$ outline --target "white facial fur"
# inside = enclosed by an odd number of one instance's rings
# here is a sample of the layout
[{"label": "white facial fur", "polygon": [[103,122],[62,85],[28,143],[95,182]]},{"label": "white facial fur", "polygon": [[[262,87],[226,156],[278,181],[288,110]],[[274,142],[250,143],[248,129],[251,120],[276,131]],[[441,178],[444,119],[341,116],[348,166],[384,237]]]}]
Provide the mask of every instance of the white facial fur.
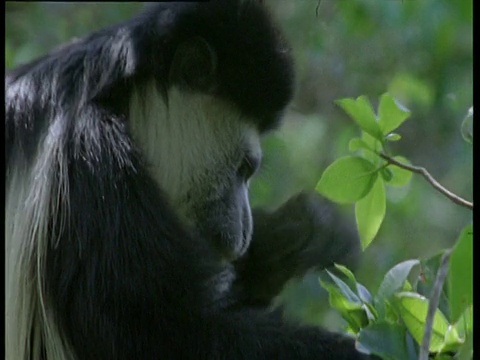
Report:
[{"label": "white facial fur", "polygon": [[146,92],[136,93],[132,96],[130,116],[131,130],[134,138],[143,151],[152,175],[166,193],[177,211],[186,218],[191,210],[190,196],[196,199],[201,198],[205,202],[214,200],[230,185],[238,167],[247,152],[259,158],[261,153],[258,133],[233,106],[209,95],[187,92],[174,87],[168,92],[168,103],[166,103],[152,81]]}]

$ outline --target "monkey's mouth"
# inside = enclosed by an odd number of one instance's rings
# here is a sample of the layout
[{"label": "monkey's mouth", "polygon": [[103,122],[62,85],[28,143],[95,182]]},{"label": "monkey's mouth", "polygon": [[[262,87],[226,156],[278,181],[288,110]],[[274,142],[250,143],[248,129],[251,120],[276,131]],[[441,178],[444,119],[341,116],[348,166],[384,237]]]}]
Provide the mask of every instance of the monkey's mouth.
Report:
[{"label": "monkey's mouth", "polygon": [[218,232],[210,236],[212,243],[213,247],[218,254],[224,259],[230,262],[235,260],[244,255],[248,248],[252,237],[252,232],[249,228],[244,228],[240,234],[235,234],[222,232]]}]

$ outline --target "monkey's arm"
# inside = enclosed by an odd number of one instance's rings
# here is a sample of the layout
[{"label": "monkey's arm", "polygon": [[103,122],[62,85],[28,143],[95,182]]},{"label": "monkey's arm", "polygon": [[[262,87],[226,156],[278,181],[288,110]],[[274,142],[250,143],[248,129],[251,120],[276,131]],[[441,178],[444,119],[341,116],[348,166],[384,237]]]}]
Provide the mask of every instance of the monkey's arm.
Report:
[{"label": "monkey's arm", "polygon": [[359,253],[359,242],[353,225],[335,211],[334,204],[314,193],[300,193],[290,199],[272,214],[260,209],[254,209],[253,214],[254,227],[253,238],[247,253],[235,263],[237,278],[234,287],[243,304],[254,306],[267,306],[274,297],[280,292],[287,281],[294,277],[304,275],[309,269],[322,269],[332,266],[334,262],[354,267],[358,259]]}]

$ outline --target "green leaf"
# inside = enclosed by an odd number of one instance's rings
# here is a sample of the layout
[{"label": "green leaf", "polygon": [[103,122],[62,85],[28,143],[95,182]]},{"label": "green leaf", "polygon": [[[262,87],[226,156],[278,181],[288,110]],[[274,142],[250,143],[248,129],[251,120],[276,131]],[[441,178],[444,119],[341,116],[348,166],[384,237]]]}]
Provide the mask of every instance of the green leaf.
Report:
[{"label": "green leaf", "polygon": [[410,358],[407,348],[406,339],[406,330],[397,324],[393,324],[385,322],[377,322],[379,323],[372,324],[362,329],[359,334],[357,341],[361,347],[365,349],[370,353],[379,356],[385,360],[415,360],[414,358]]},{"label": "green leaf", "polygon": [[454,352],[458,350],[460,346],[464,343],[464,340],[460,338],[460,337],[455,327],[451,326],[449,326],[444,338],[444,342],[442,347],[440,351],[443,352]]},{"label": "green leaf", "polygon": [[391,268],[386,274],[378,290],[376,295],[376,299],[377,309],[382,316],[385,312],[384,301],[392,298],[395,293],[403,288],[405,282],[413,267],[419,264],[419,260],[414,259],[412,260],[408,260],[400,263]]},{"label": "green leaf", "polygon": [[[363,309],[368,321],[368,324],[376,322],[378,318],[378,314],[376,310],[372,304],[368,303],[364,303],[362,306],[362,310]],[[365,324],[363,327],[364,327],[367,325]]]},{"label": "green leaf", "polygon": [[376,166],[382,161],[383,161],[377,154],[378,151],[379,153],[382,149],[382,142],[371,136],[371,135],[364,131],[362,131],[361,138],[361,140],[365,143],[369,150],[364,150],[362,153],[363,157],[371,162]]},{"label": "green leaf", "polygon": [[[435,355],[434,360],[457,360],[457,359],[456,355],[455,358],[452,354],[448,353],[439,353]],[[468,359],[471,360],[473,359]]]},{"label": "green leaf", "polygon": [[385,139],[388,141],[394,142],[395,141],[399,141],[401,139],[401,135],[400,135],[396,133],[391,133],[387,135],[386,134]]},{"label": "green leaf", "polygon": [[448,288],[450,304],[450,312],[451,320],[455,323],[467,306],[473,303],[473,226],[470,224],[462,230],[451,255],[450,262]]},{"label": "green leaf", "polygon": [[361,96],[356,99],[349,98],[341,99],[334,102],[338,105],[359,125],[361,129],[368,133],[372,136],[380,141],[384,140],[383,139],[383,135],[380,128],[378,123],[377,123],[375,114],[371,106],[370,102],[366,96]]},{"label": "green leaf", "polygon": [[316,187],[317,191],[331,200],[340,203],[352,203],[357,201],[364,197],[371,189],[378,175],[377,171],[372,163],[360,157],[354,156],[348,156],[339,158],[325,169]]},{"label": "green leaf", "polygon": [[469,333],[473,331],[473,305],[469,305],[471,306],[468,306],[455,324],[455,327],[461,337],[465,338],[465,336]]},{"label": "green leaf", "polygon": [[458,331],[460,337],[465,340],[463,344],[459,349],[457,353],[456,360],[469,360],[473,359],[473,306],[469,306],[462,315],[459,320],[455,325],[455,329]]},{"label": "green leaf", "polygon": [[[420,271],[415,287],[416,292],[422,295],[427,297],[431,295],[435,285],[435,281],[436,277],[441,265],[441,261],[444,255],[445,251],[444,249],[437,254],[427,259],[421,259]],[[447,292],[448,285],[446,280],[441,291],[438,308],[446,315],[449,320],[450,318],[450,307],[448,297],[448,290]]]},{"label": "green leaf", "polygon": [[470,360],[474,359],[473,356],[473,348],[474,342],[473,335],[471,332],[466,338],[465,342],[464,343],[460,348],[456,355],[455,356],[455,360]]},{"label": "green leaf", "polygon": [[[425,329],[425,324],[429,303],[428,299],[416,293],[404,292],[396,294],[398,307],[400,315],[410,333],[419,345],[421,345]],[[445,337],[448,331],[456,331],[450,329],[450,325],[443,314],[437,309],[434,316],[429,352],[439,352],[443,348]]]},{"label": "green leaf", "polygon": [[[384,300],[382,309],[384,309],[384,313],[381,318],[386,320],[388,322],[393,323],[397,323],[399,320],[399,314],[396,309],[389,300]],[[377,308],[377,311],[381,310],[377,304],[376,310]]]},{"label": "green leaf", "polygon": [[372,296],[368,289],[360,283],[356,282],[357,292],[361,300],[365,303],[372,303]]},{"label": "green leaf", "polygon": [[[391,186],[400,187],[404,186],[408,184],[412,177],[412,172],[399,167],[394,165],[389,165],[388,168],[392,173],[392,177],[387,184]],[[410,165],[410,162],[405,157],[399,156],[395,156],[394,159],[404,164]]]},{"label": "green leaf", "polygon": [[345,275],[350,281],[352,285],[356,285],[357,282],[355,277],[353,273],[345,266],[340,264],[334,263],[335,268]]},{"label": "green leaf", "polygon": [[355,151],[363,149],[369,151],[373,151],[373,149],[369,147],[369,146],[363,139],[359,138],[355,137],[357,138],[352,138],[349,142],[348,146],[350,152],[355,152]]},{"label": "green leaf", "polygon": [[383,179],[387,182],[388,182],[392,179],[393,175],[392,171],[388,167],[385,167],[381,168],[381,174]]},{"label": "green leaf", "polygon": [[386,208],[386,199],[384,183],[381,177],[378,177],[369,193],[355,204],[355,210],[356,222],[361,242],[362,248],[366,249],[377,233],[385,216]]},{"label": "green leaf", "polygon": [[402,289],[403,285],[411,271],[413,267],[421,263],[416,258],[411,260],[407,260],[400,263],[391,268],[386,274],[377,292],[377,297],[380,299],[390,299],[394,294],[398,290]]},{"label": "green leaf", "polygon": [[353,333],[357,333],[361,327],[366,326],[368,323],[367,315],[363,309],[363,305],[357,295],[341,280],[330,273],[329,275],[334,279],[335,283],[320,280],[321,286],[326,289],[329,294],[329,302],[331,306],[337,310],[348,323]]},{"label": "green leaf", "polygon": [[336,276],[332,273],[330,271],[326,270],[326,272],[334,282],[336,285],[340,290],[343,296],[351,302],[353,303],[360,304],[362,303],[358,296],[352,290],[345,282]]},{"label": "green leaf", "polygon": [[[348,286],[352,289],[356,290],[356,294],[360,299],[363,303],[370,304],[372,301],[372,296],[368,290],[368,289],[364,287],[361,283],[358,283],[353,273],[346,267],[342,265],[334,263],[336,269],[340,271],[341,273],[345,275],[348,280]],[[365,309],[368,316],[368,312],[372,312],[376,315],[375,309]]]},{"label": "green leaf", "polygon": [[320,279],[320,283],[323,288],[329,293],[329,299],[330,305],[336,309],[341,312],[347,310],[362,309],[361,301],[352,301],[344,296],[342,292],[336,285],[326,281]]},{"label": "green leaf", "polygon": [[388,134],[400,126],[410,115],[410,111],[404,107],[399,103],[389,94],[385,93],[380,97],[380,101],[378,109],[378,115],[379,119],[378,123],[383,135],[387,135]]},{"label": "green leaf", "polygon": [[358,309],[353,309],[346,312],[342,313],[342,317],[346,320],[351,328],[354,332],[355,334],[359,332],[363,327],[368,326],[369,322],[369,321],[368,317],[362,305],[362,308]]},{"label": "green leaf", "polygon": [[413,289],[413,288],[409,281],[407,280],[406,279],[402,287],[402,291],[412,291]]}]

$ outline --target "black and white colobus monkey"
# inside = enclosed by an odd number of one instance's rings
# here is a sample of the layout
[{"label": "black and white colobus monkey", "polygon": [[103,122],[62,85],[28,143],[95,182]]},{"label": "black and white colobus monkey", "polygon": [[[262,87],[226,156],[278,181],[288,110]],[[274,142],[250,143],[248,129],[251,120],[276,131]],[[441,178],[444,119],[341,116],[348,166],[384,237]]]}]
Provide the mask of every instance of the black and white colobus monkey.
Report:
[{"label": "black and white colobus monkey", "polygon": [[262,6],[252,0],[227,0],[202,3],[171,3],[154,6],[133,19],[72,42],[35,61],[7,73],[5,81],[6,98],[6,360],[173,359],[366,359],[348,338],[313,327],[289,325],[264,309],[287,280],[315,264],[321,267],[341,258],[353,244],[335,233],[335,219],[319,200],[304,194],[295,197],[273,214],[258,212],[252,237],[252,218],[247,195],[248,181],[261,162],[259,135],[275,126],[292,93],[293,70],[289,52]]}]

